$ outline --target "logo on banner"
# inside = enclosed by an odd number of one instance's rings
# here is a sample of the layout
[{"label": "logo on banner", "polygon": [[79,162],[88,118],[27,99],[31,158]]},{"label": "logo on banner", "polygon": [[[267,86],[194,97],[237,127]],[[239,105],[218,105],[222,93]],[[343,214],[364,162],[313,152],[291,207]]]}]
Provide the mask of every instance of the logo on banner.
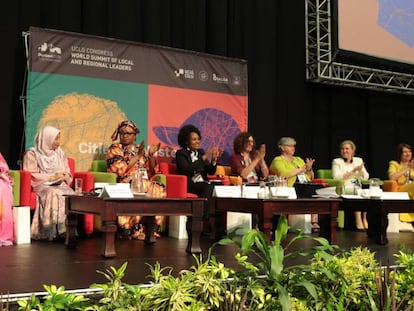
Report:
[{"label": "logo on banner", "polygon": [[233,76],[233,85],[239,85],[237,86],[241,85],[242,81],[240,76]]},{"label": "logo on banner", "polygon": [[207,72],[205,71],[200,71],[199,74],[199,80],[203,81],[204,82],[208,80],[209,76]]},{"label": "logo on banner", "polygon": [[224,84],[228,84],[229,82],[229,81],[228,77],[220,76],[214,73],[213,74],[212,79],[217,83]]},{"label": "logo on banner", "polygon": [[53,45],[55,44],[44,42],[38,48],[38,57],[43,60],[56,61],[60,61],[62,52],[60,47]]},{"label": "logo on banner", "polygon": [[179,78],[179,77],[183,77],[187,79],[194,79],[194,70],[190,69],[186,69],[180,68],[176,70],[174,70],[174,74]]}]

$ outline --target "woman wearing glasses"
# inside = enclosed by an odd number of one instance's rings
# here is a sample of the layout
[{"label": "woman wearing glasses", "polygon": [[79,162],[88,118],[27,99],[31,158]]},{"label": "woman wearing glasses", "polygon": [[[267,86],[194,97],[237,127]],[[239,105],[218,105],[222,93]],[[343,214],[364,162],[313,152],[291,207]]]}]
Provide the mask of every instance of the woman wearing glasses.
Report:
[{"label": "woman wearing glasses", "polygon": [[[117,127],[111,137],[113,142],[106,152],[107,171],[117,174],[117,182],[122,183],[127,183],[131,182],[134,175],[140,168],[144,168],[148,177],[154,176],[158,169],[155,154],[160,146],[155,144],[151,145],[148,151],[145,148],[144,144],[137,145],[135,142],[139,130],[135,124],[129,120],[123,120]],[[118,231],[120,237],[126,237],[132,239],[144,239],[143,233],[143,229],[140,223],[142,217],[138,216],[118,216]],[[161,225],[162,217],[156,216],[157,225]],[[158,231],[154,234],[158,237]],[[119,142],[114,142],[119,138]]]}]

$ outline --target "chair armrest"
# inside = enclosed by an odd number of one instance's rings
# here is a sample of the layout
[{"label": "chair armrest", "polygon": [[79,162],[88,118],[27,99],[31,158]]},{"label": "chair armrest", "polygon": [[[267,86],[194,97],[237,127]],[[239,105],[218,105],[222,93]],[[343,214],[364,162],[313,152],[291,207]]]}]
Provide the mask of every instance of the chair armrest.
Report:
[{"label": "chair armrest", "polygon": [[13,197],[13,206],[20,206],[20,172],[17,170],[10,170],[9,173],[13,180],[13,185],[12,189]]},{"label": "chair armrest", "polygon": [[398,190],[398,185],[397,181],[393,180],[384,180],[383,183],[383,191],[388,192],[397,192]]},{"label": "chair armrest", "polygon": [[231,185],[241,185],[243,181],[242,177],[240,176],[229,176],[229,180]]},{"label": "chair armrest", "polygon": [[31,173],[27,171],[21,170],[20,171],[20,205],[23,206],[30,206],[32,207],[30,208],[35,208],[31,206],[31,199],[32,194],[31,187]]},{"label": "chair armrest", "polygon": [[195,194],[187,192],[187,176],[183,175],[173,174],[165,174],[167,183],[166,187],[167,193],[167,197],[174,198],[196,198],[199,197]]},{"label": "chair armrest", "polygon": [[116,175],[115,173],[105,172],[90,172],[92,175],[95,183],[96,182],[115,183],[116,183]]},{"label": "chair armrest", "polygon": [[328,186],[327,185],[326,181],[324,180],[326,179],[320,178],[313,178],[311,182],[316,184],[320,184],[324,187]]},{"label": "chair armrest", "polygon": [[[76,172],[75,171],[73,180],[76,178],[81,178],[83,181],[82,186],[82,190],[86,192],[87,192],[91,191],[94,187],[94,178],[91,172],[86,172],[86,171],[84,172]],[[72,184],[73,186],[73,181]]]}]

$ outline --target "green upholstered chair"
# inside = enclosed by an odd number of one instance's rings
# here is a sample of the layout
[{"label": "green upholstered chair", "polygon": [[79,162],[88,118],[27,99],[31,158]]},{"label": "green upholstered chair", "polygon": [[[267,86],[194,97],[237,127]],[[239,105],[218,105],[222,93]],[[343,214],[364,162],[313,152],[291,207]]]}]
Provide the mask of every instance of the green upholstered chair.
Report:
[{"label": "green upholstered chair", "polygon": [[116,183],[116,174],[114,173],[107,172],[107,167],[106,160],[93,160],[92,163],[91,168],[91,172],[94,178],[95,183],[96,182],[115,183]]},{"label": "green upholstered chair", "polygon": [[343,183],[343,180],[338,179],[334,179],[332,174],[332,170],[330,169],[318,169],[316,175],[317,178],[324,179],[328,187],[336,187],[339,194],[342,189]]},{"label": "green upholstered chair", "polygon": [[20,182],[21,184],[20,177],[20,172],[17,170],[10,170],[10,176],[13,178],[14,182],[12,189],[13,195],[13,206],[20,206]]},{"label": "green upholstered chair", "polygon": [[167,183],[167,180],[166,175],[162,174],[157,174],[153,176],[152,180],[157,182],[166,187]]}]

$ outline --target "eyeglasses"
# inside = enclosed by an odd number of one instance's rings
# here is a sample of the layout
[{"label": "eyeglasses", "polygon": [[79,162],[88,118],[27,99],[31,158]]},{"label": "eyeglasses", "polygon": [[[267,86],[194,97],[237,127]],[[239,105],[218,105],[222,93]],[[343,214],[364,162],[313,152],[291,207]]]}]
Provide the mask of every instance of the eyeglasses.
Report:
[{"label": "eyeglasses", "polygon": [[133,132],[119,132],[119,135],[122,136],[126,136],[135,135],[135,133]]}]

